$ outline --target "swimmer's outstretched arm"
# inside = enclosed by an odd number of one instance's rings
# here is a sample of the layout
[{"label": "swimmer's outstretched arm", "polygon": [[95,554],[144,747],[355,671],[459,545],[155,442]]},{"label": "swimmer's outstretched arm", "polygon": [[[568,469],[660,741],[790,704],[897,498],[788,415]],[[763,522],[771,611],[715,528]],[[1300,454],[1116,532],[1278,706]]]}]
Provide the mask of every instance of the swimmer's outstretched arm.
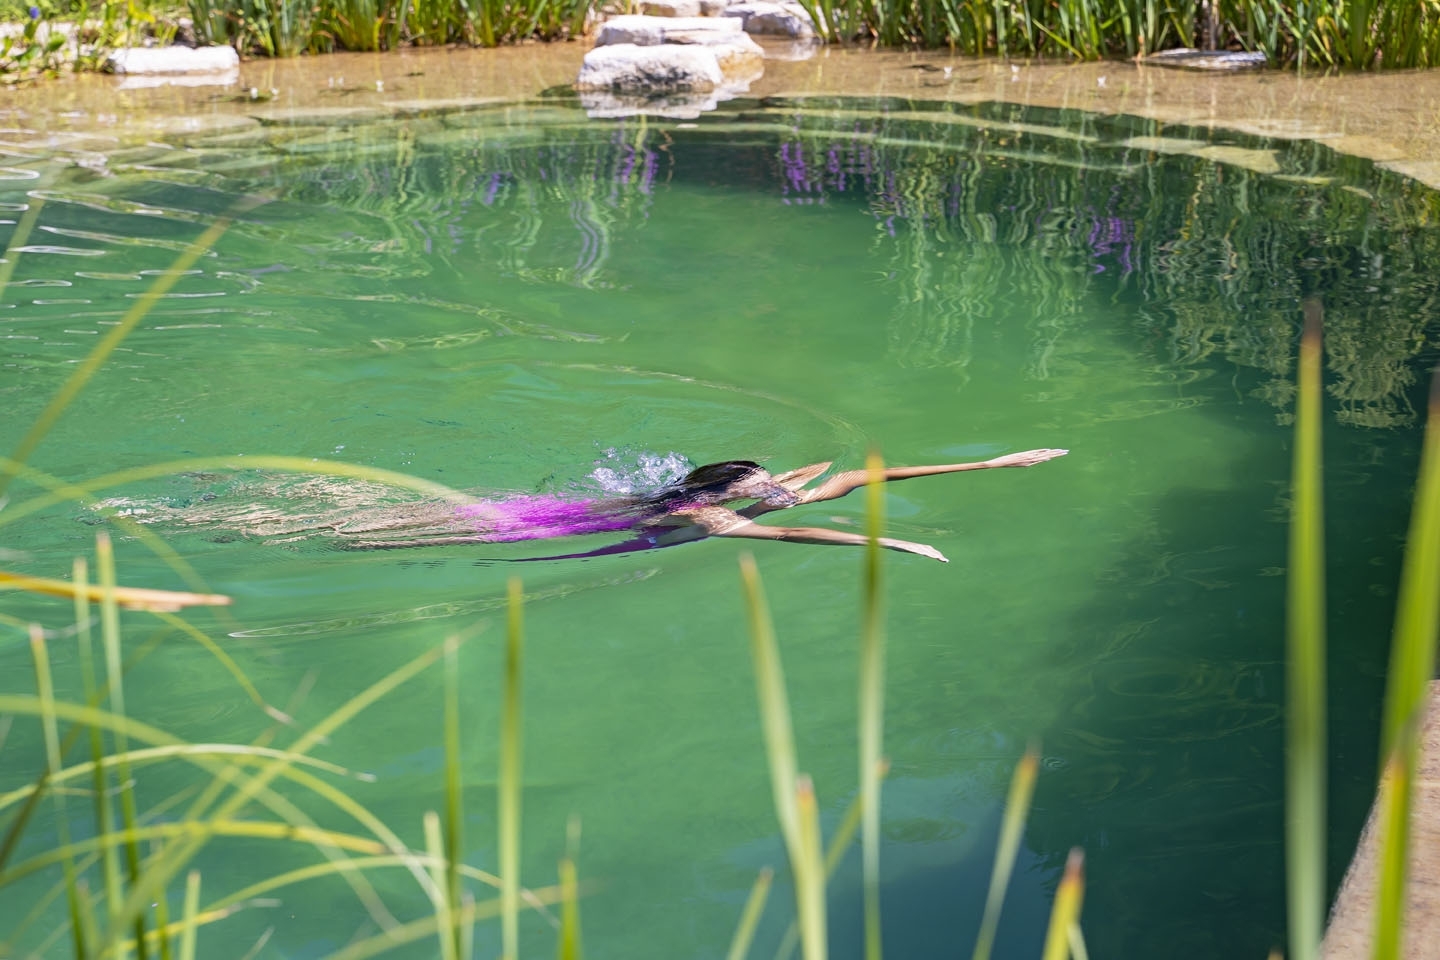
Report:
[{"label": "swimmer's outstretched arm", "polygon": [[[839,499],[869,482],[869,473],[865,470],[852,470],[835,475],[814,488],[807,490],[801,488],[829,467],[829,463],[812,465],[774,477],[776,482],[798,495],[800,504]],[[892,481],[959,472],[1010,467],[1028,467],[1066,455],[1069,450],[1047,448],[1006,455],[984,461],[942,465],[886,468],[883,473],[883,481]],[[752,518],[783,508],[762,501],[740,511],[740,516]]]},{"label": "swimmer's outstretched arm", "polygon": [[[677,542],[684,542],[680,539],[699,539],[693,531],[699,531],[700,537],[707,536],[775,540],[810,544],[864,546],[868,543],[868,537],[859,534],[816,527],[781,527],[758,524],[736,512],[723,507],[707,507],[678,513],[674,515],[690,521],[690,525],[674,533]],[[936,549],[928,545],[887,538],[879,538],[878,543],[888,549],[916,554],[945,562],[949,560]],[[666,536],[661,535],[658,545],[668,545]]]}]

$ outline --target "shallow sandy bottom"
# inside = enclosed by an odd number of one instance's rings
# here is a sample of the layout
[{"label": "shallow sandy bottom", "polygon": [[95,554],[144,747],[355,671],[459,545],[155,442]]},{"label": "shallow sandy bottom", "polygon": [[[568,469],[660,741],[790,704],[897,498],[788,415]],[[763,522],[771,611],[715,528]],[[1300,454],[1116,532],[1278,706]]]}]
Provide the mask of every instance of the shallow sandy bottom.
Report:
[{"label": "shallow sandy bottom", "polygon": [[[1277,137],[1318,139],[1343,152],[1364,156],[1440,189],[1440,71],[1338,76],[1306,76],[1276,72],[1217,75],[1112,62],[1095,64],[1021,64],[929,53],[823,49],[807,60],[767,60],[765,74],[751,86],[750,95],[867,94],[965,102],[994,101],[1142,116],[1176,124],[1228,129]],[[282,109],[342,108],[358,118],[374,110],[420,101],[532,97],[545,90],[569,85],[576,75],[585,44],[564,43],[493,50],[422,50],[380,55],[349,54],[244,63],[237,83],[227,87],[136,87],[137,79],[82,75],[0,92],[6,127],[54,133],[104,133],[130,141],[152,130],[175,131],[177,126]],[[252,103],[247,95],[252,88],[260,97],[273,99]]]},{"label": "shallow sandy bottom", "polygon": [[[750,87],[750,96],[843,94],[973,102],[993,101],[1148,117],[1165,123],[1278,137],[1317,139],[1440,189],[1440,71],[1308,77],[1276,72],[1214,75],[1111,62],[1098,64],[1015,64],[940,54],[823,49],[807,60],[767,60],[765,74]],[[350,54],[242,64],[237,82],[225,87],[139,86],[137,80],[84,74],[0,92],[0,156],[22,157],[47,149],[104,154],[153,137],[255,126],[254,118],[276,123],[357,123],[399,112],[462,109],[481,100],[530,98],[552,88],[569,87],[587,45],[571,43],[492,50],[434,50],[375,55]],[[1427,757],[1417,802],[1408,957],[1440,958],[1440,719],[1440,689],[1435,686]],[[1375,864],[1369,827],[1341,896],[1327,946],[1328,960],[1369,956],[1370,900]]]}]

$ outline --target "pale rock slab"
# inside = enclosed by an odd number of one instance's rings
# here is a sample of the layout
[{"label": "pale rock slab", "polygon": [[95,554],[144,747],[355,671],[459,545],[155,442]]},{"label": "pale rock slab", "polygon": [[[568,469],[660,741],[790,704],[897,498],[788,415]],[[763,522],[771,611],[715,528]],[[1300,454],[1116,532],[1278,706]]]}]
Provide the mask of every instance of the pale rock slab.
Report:
[{"label": "pale rock slab", "polygon": [[595,47],[585,55],[576,85],[579,91],[644,92],[668,93],[679,92],[709,93],[724,84],[724,76],[715,53],[705,46],[687,44],[637,45],[630,42]]},{"label": "pale rock slab", "polygon": [[641,5],[642,13],[647,15],[668,18],[691,17],[698,17],[701,11],[700,0],[644,0]]},{"label": "pale rock slab", "polygon": [[771,2],[767,0],[748,0],[728,6],[723,12],[723,17],[741,19],[746,33],[789,37],[793,39],[808,39],[816,36],[813,23],[803,9],[797,5]]},{"label": "pale rock slab", "polygon": [[708,31],[675,31],[668,35],[668,42],[673,44],[701,46],[712,51],[715,55],[727,82],[749,82],[763,73],[764,49],[747,34],[742,32],[720,33]]},{"label": "pale rock slab", "polygon": [[596,47],[625,43],[640,45],[657,45],[669,42],[672,35],[682,33],[688,37],[702,32],[728,36],[743,35],[743,23],[735,19],[726,17],[680,17],[674,18],[639,15],[624,15],[611,18],[602,24],[596,34]]},{"label": "pale rock slab", "polygon": [[239,65],[238,53],[230,46],[217,46],[194,48],[180,46],[147,48],[141,47],[120,48],[110,53],[105,62],[105,69],[111,73],[132,75],[191,74],[236,71]]}]

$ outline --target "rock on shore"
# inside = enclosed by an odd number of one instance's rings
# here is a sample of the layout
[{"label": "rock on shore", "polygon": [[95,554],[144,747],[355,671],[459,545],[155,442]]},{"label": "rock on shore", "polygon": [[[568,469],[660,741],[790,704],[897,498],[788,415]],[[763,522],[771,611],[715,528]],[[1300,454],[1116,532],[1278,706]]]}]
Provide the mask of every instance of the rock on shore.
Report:
[{"label": "rock on shore", "polygon": [[105,62],[105,70],[118,74],[133,74],[150,75],[216,73],[232,71],[239,67],[239,56],[231,46],[216,46],[193,48],[177,45],[169,46],[119,48],[110,53]]}]

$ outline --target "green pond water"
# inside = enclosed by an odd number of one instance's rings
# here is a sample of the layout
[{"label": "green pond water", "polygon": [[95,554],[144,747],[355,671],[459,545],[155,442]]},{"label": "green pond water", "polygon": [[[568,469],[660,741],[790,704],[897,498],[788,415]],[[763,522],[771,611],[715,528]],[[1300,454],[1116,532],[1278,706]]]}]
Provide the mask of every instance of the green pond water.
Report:
[{"label": "green pond water", "polygon": [[[245,195],[264,195],[128,337],[30,460],[65,482],[184,457],[286,455],[384,467],[471,491],[559,492],[643,485],[677,464],[747,457],[778,471],[825,459],[853,468],[873,445],[892,463],[945,463],[1052,445],[1071,455],[1036,468],[911,480],[886,489],[889,535],[936,545],[952,562],[888,553],[884,569],[889,655],[882,863],[886,947],[894,957],[955,956],[974,941],[1010,771],[1029,740],[1042,744],[1042,776],[996,947],[1003,958],[1037,957],[1059,867],[1073,845],[1087,851],[1086,933],[1094,956],[1257,956],[1282,942],[1282,605],[1293,364],[1302,296],[1326,303],[1333,887],[1363,819],[1373,781],[1379,696],[1436,315],[1437,211],[1434,194],[1315,144],[1262,142],[1074,113],[870,100],[735,102],[697,121],[590,121],[573,101],[561,100],[360,123],[232,126],[113,153],[104,172],[47,159],[39,147],[5,161],[5,219],[43,202],[0,309],[0,449],[11,450],[69,373],[186,244]],[[756,871],[782,867],[752,955],[770,957],[794,913],[759,729],[736,558],[752,551],[765,580],[788,675],[801,768],[814,775],[827,831],[855,796],[860,550],[726,539],[580,561],[508,562],[605,546],[619,537],[371,552],[247,533],[241,524],[186,524],[243,502],[297,516],[326,505],[257,471],[151,478],[100,493],[147,520],[233,609],[189,614],[303,728],[454,632],[470,636],[461,653],[467,863],[496,870],[494,790],[506,579],[522,575],[526,593],[524,883],[552,884],[571,815],[581,820],[580,872],[598,884],[582,903],[586,951],[593,958],[722,957]],[[337,783],[418,846],[423,812],[442,808],[441,673],[430,669],[343,726],[315,755],[377,778]],[[185,740],[249,742],[271,724],[218,661],[193,641],[170,632],[126,677],[127,710]],[[376,929],[350,888],[333,877],[286,889],[200,933],[205,957],[272,957],[318,957]],[[71,502],[0,527],[3,568],[58,578],[92,545],[100,513]],[[217,839],[200,854],[204,903],[320,856],[305,845]],[[34,692],[24,622],[66,627],[69,603],[5,593],[0,610],[0,693]],[[861,954],[858,851],[850,852],[830,889],[833,956]],[[0,747],[0,791],[31,783],[44,761],[38,724],[17,717]],[[122,583],[183,589],[184,582],[138,540],[116,532]],[[169,762],[135,771],[142,812],[199,782],[193,767]],[[2,941],[60,877],[54,867],[1,891]],[[65,954],[62,897],[17,935],[15,953]],[[862,496],[769,517],[771,522],[861,529]],[[413,877],[372,873],[384,902],[402,921],[430,912]],[[12,863],[54,846],[54,813],[42,803]],[[51,640],[60,693],[80,696],[73,642]],[[555,934],[532,913],[522,920],[523,953],[549,953]],[[346,815],[287,790],[321,824],[364,834]],[[126,613],[127,650],[159,636],[153,617]],[[40,492],[16,481],[1,522]],[[70,805],[74,834],[92,831],[83,799]],[[362,502],[374,493],[336,482],[327,495]],[[482,957],[499,951],[493,924],[476,933]],[[435,956],[431,939],[396,954]]]}]

